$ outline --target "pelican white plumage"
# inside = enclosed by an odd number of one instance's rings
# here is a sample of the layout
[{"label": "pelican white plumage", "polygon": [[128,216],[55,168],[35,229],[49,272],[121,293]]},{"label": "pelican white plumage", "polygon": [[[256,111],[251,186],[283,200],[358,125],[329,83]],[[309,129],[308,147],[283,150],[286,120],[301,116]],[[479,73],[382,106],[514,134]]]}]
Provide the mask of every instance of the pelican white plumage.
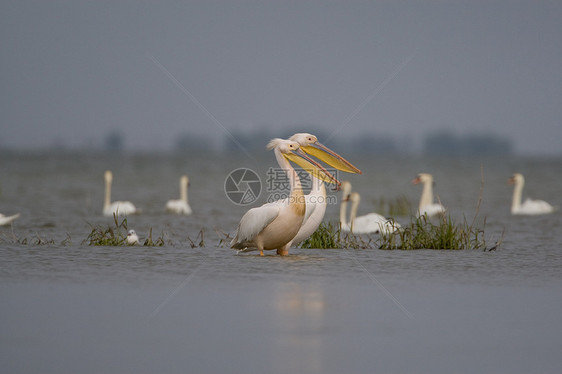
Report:
[{"label": "pelican white plumage", "polygon": [[[393,233],[401,227],[398,223],[377,213],[370,213],[364,216],[356,217],[360,199],[359,193],[355,192],[351,193],[351,184],[347,181],[343,181],[341,185],[342,193],[342,200],[340,204],[340,223],[342,231],[351,232],[355,234],[382,233]],[[352,202],[349,221],[347,221],[347,206],[348,201]]]},{"label": "pelican white plumage", "polygon": [[527,198],[523,203],[521,203],[522,197],[522,192],[525,181],[523,175],[519,173],[515,173],[507,182],[514,185],[514,188],[512,200],[511,211],[511,215],[535,215],[548,214],[554,212],[555,208],[547,202],[542,200],[535,200]]},{"label": "pelican white plumage", "polygon": [[111,202],[111,187],[113,176],[111,171],[107,170],[104,174],[105,182],[105,198],[104,202],[103,213],[105,216],[122,215],[126,215],[135,214],[139,212],[132,203],[128,201],[119,201]]},{"label": "pelican white plumage", "polygon": [[136,234],[135,230],[132,229],[128,231],[127,237],[127,241],[128,245],[133,245],[140,244],[139,241],[138,235]]},{"label": "pelican white plumage", "polygon": [[416,176],[412,182],[414,184],[423,183],[422,193],[419,204],[418,213],[419,216],[427,215],[429,217],[446,213],[446,208],[442,204],[438,203],[434,203],[433,192],[433,187],[434,181],[432,175],[427,173],[421,173]]},{"label": "pelican white plumage", "polygon": [[2,226],[10,224],[16,219],[19,218],[20,214],[20,213],[15,214],[10,216],[6,216],[0,213],[0,226]]},{"label": "pelican white plumage", "polygon": [[289,198],[267,204],[248,210],[241,219],[234,237],[230,244],[232,248],[241,250],[249,248],[256,248],[263,257],[263,250],[277,249],[277,253],[282,255],[288,252],[287,244],[293,239],[298,232],[304,219],[306,208],[305,200],[299,178],[289,161],[293,162],[327,182],[339,184],[339,182],[320,165],[311,159],[302,152],[298,143],[277,138],[269,142],[267,149],[273,149],[278,164],[286,173],[290,183],[291,189]]},{"label": "pelican white plumage", "polygon": [[[288,244],[287,249],[293,244],[297,244],[306,239],[315,232],[324,217],[327,205],[326,199],[326,189],[323,181],[311,174],[312,185],[310,193],[305,196],[306,210],[304,219],[302,225],[297,234]],[[333,151],[319,142],[316,136],[308,133],[297,133],[290,137],[289,140],[297,142],[302,150],[306,153],[315,157],[335,168],[342,171],[361,174],[361,171],[338,154]]]},{"label": "pelican white plumage", "polygon": [[180,179],[180,199],[176,200],[169,200],[166,204],[166,210],[177,214],[190,215],[192,212],[191,208],[188,203],[188,190],[189,180],[187,175],[183,175]]}]

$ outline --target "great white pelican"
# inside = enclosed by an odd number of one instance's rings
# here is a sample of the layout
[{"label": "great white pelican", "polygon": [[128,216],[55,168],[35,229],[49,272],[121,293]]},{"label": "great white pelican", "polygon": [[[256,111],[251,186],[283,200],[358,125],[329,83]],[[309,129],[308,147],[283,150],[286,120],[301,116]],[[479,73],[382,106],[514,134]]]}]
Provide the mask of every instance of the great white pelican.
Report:
[{"label": "great white pelican", "polygon": [[[325,214],[327,205],[326,198],[326,189],[322,180],[311,175],[312,184],[310,193],[305,196],[306,209],[305,216],[302,225],[297,234],[289,243],[287,249],[294,244],[296,245],[311,236],[319,226]],[[356,173],[361,174],[361,171],[341,156],[319,142],[316,136],[308,133],[296,133],[288,139],[296,142],[300,145],[300,149],[312,156],[339,170],[351,173]]]},{"label": "great white pelican", "polygon": [[270,203],[248,210],[241,219],[234,237],[230,244],[232,248],[241,250],[251,248],[255,248],[260,251],[260,255],[263,256],[263,251],[277,249],[280,255],[289,250],[287,246],[299,231],[305,216],[306,205],[299,177],[289,161],[293,162],[321,180],[339,185],[339,181],[316,162],[308,157],[300,148],[299,144],[295,142],[276,138],[270,141],[267,148],[273,150],[279,166],[286,172],[291,188],[289,198]]}]

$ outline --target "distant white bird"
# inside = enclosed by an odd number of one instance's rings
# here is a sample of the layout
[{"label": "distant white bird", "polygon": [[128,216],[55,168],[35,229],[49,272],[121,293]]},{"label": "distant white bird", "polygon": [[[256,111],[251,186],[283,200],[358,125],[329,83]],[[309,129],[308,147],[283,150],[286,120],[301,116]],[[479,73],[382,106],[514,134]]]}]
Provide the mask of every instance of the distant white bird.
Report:
[{"label": "distant white bird", "polygon": [[192,211],[188,203],[188,190],[189,180],[187,175],[185,175],[180,178],[180,200],[169,200],[166,205],[166,210],[177,214],[190,215]]},{"label": "distant white bird", "polygon": [[111,171],[107,170],[104,175],[105,181],[105,197],[103,211],[104,216],[113,216],[114,213],[120,215],[126,215],[135,214],[139,212],[136,208],[131,202],[127,201],[119,201],[111,202],[111,188],[112,180],[113,176]]},{"label": "distant white bird", "polygon": [[347,205],[350,200],[351,190],[351,183],[348,181],[342,181],[340,188],[342,193],[342,198],[340,204],[340,220],[339,218],[341,230],[349,232],[350,230],[350,222],[347,221]]},{"label": "distant white bird", "polygon": [[10,216],[6,216],[2,214],[0,214],[0,226],[8,225],[8,224],[12,223],[15,219],[19,218],[20,214],[21,213],[17,213],[17,214]]},{"label": "distant white bird", "polygon": [[129,230],[127,236],[127,241],[128,245],[133,245],[140,244],[138,236],[135,231],[135,230]]},{"label": "distant white bird", "polygon": [[429,217],[440,214],[444,214],[446,212],[446,208],[442,204],[438,203],[434,203],[433,192],[433,185],[434,183],[432,175],[427,173],[420,173],[411,183],[416,184],[422,183],[423,185],[422,193],[419,204],[418,215],[420,216],[427,215]]},{"label": "distant white bird", "polygon": [[515,173],[507,182],[515,185],[512,199],[511,212],[512,215],[535,215],[548,214],[554,212],[555,208],[547,202],[542,200],[534,200],[527,198],[522,204],[521,202],[523,189],[525,181],[523,175],[519,173]]},{"label": "distant white bird", "polygon": [[350,197],[352,204],[350,215],[350,227],[352,233],[359,234],[375,233],[380,234],[382,233],[387,234],[392,233],[400,229],[401,225],[398,223],[377,213],[371,213],[356,218],[356,216],[360,199],[359,193],[353,192]]},{"label": "distant white bird", "polygon": [[[400,224],[377,213],[371,213],[360,217],[356,217],[360,199],[360,195],[356,192],[351,193],[351,184],[347,181],[343,181],[341,186],[343,197],[340,206],[340,223],[342,231],[351,232],[355,234],[379,233],[391,233],[401,228]],[[348,201],[352,201],[352,205],[350,215],[350,221],[347,221],[347,213],[346,215]]]}]

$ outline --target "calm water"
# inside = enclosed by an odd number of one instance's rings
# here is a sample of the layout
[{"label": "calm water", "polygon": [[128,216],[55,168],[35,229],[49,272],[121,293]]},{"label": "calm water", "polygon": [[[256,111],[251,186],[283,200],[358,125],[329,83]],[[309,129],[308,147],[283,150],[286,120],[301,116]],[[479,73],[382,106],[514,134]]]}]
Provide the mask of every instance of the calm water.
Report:
[{"label": "calm water", "polygon": [[[361,193],[360,215],[374,210],[374,199],[405,196],[416,205],[422,188],[409,183],[419,171],[433,173],[436,183],[434,191],[456,219],[473,219],[484,176],[480,220],[486,219],[486,238],[491,245],[504,234],[503,244],[494,252],[470,251],[292,250],[289,257],[242,255],[220,245],[224,233],[232,233],[246,208],[232,204],[224,193],[224,179],[234,168],[247,167],[256,171],[265,183],[267,168],[275,164],[272,155],[264,154],[252,159],[237,156],[157,155],[46,154],[36,155],[2,154],[0,166],[0,213],[22,213],[12,227],[0,227],[0,328],[0,356],[2,373],[155,373],[364,373],[379,372],[402,373],[558,373],[562,367],[562,326],[559,319],[562,308],[562,213],[536,217],[511,217],[509,211],[512,189],[505,181],[515,171],[525,174],[527,181],[523,194],[562,206],[562,159],[443,159],[412,157],[394,158],[348,156],[365,174],[350,177],[354,190]],[[145,240],[151,227],[153,238],[164,236],[165,247],[90,247],[84,242],[93,225],[111,225],[112,219],[101,216],[104,169],[114,170],[113,200],[132,200],[144,213],[128,218],[128,224]],[[189,202],[195,214],[185,218],[164,213],[165,201],[178,197],[179,176],[186,172],[190,177]],[[329,205],[325,219],[337,220],[338,207]],[[205,246],[191,249],[190,240],[198,243],[203,229]],[[398,217],[398,222],[407,223],[408,217]],[[268,198],[264,191],[258,201]]]}]

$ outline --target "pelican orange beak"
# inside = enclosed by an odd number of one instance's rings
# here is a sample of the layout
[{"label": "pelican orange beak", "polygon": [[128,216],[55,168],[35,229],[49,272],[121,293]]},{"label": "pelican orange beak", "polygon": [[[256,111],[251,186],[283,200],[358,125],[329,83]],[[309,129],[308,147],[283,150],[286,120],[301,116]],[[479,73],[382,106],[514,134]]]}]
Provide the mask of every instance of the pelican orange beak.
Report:
[{"label": "pelican orange beak", "polygon": [[338,180],[321,165],[309,157],[299,148],[295,152],[283,153],[283,156],[288,160],[293,162],[318,179],[331,184],[335,184],[338,190],[341,182]]},{"label": "pelican orange beak", "polygon": [[362,174],[361,170],[360,170],[348,161],[338,154],[322,144],[317,141],[310,145],[301,146],[300,148],[305,152],[310,155],[315,157],[318,159],[339,170],[350,173]]}]

